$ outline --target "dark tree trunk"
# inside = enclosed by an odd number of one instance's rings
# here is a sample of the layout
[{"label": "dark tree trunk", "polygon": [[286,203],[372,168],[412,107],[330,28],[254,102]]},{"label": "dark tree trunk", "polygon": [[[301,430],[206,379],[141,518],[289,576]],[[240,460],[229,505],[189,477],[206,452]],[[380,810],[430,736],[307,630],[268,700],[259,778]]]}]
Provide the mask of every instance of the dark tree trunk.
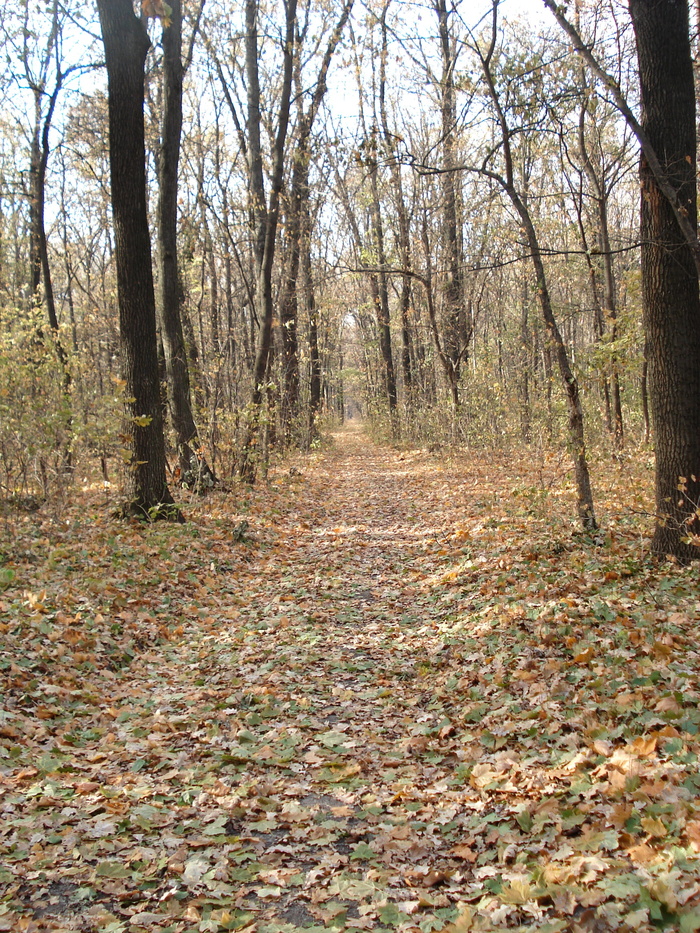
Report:
[{"label": "dark tree trunk", "polygon": [[261,138],[261,102],[258,64],[258,0],[246,0],[246,51],[248,159],[251,210],[254,218],[254,247],[256,274],[256,288],[255,299],[260,325],[255,358],[250,414],[246,425],[242,453],[238,471],[240,478],[249,483],[254,482],[257,470],[256,444],[272,341],[273,306],[272,291],[272,277],[279,212],[279,204],[284,174],[284,154],[289,118],[295,38],[297,0],[287,0],[285,7],[285,28],[284,61],[278,123],[273,146],[272,169],[269,204],[265,195]]},{"label": "dark tree trunk", "polygon": [[[296,144],[285,221],[288,256],[280,301],[280,321],[282,332],[283,370],[282,423],[285,440],[290,440],[292,424],[298,416],[300,378],[298,340],[298,284],[301,250],[310,250],[311,227],[309,207],[310,189],[309,180],[311,160],[311,136],[314,124],[327,89],[328,70],[353,6],[354,0],[345,0],[339,19],[331,35],[321,62],[308,108],[304,109],[304,99],[299,46],[295,62],[295,78],[297,113]],[[307,279],[307,287],[312,287],[311,279]],[[315,415],[311,412],[312,424]]]},{"label": "dark tree trunk", "polygon": [[[689,538],[700,534],[697,510],[700,499],[700,303],[697,268],[692,249],[644,156],[640,168],[642,192],[641,221],[643,304],[649,378],[649,395],[656,452],[656,497],[657,523],[652,542],[652,552],[686,561],[700,557],[700,547]],[[693,230],[697,231],[695,95],[689,32],[687,0],[630,0],[629,7],[636,38],[643,112],[642,125]]]},{"label": "dark tree trunk", "polygon": [[156,330],[156,313],[151,260],[151,246],[147,215],[143,103],[144,95],[144,67],[149,41],[144,25],[134,16],[132,0],[97,0],[107,65],[110,144],[110,163],[122,361],[125,386],[127,417],[126,431],[131,457],[127,472],[128,512],[150,518],[179,517],[166,482],[166,461],[159,387]]},{"label": "dark tree trunk", "polygon": [[377,176],[378,172],[376,144],[376,130],[372,130],[371,138],[367,143],[367,162],[370,178],[372,230],[378,270],[375,279],[377,288],[373,292],[373,296],[383,368],[385,394],[388,404],[392,427],[392,434],[395,438],[398,432],[397,415],[397,397],[396,380],[393,359],[387,277],[386,270],[386,256],[384,242],[384,230]]},{"label": "dark tree trunk", "polygon": [[459,230],[455,141],[456,119],[455,73],[457,52],[449,21],[451,13],[448,9],[446,0],[435,0],[442,60],[442,73],[440,89],[441,126],[442,134],[442,194],[443,236],[445,241],[447,278],[443,291],[446,317],[443,342],[445,351],[454,370],[454,379],[451,384],[458,384],[461,365],[464,361],[466,325],[465,319],[463,285],[463,261],[461,237]]},{"label": "dark tree trunk", "polygon": [[648,382],[647,342],[645,339],[644,353],[640,383],[640,392],[642,404],[644,431],[644,439],[645,443],[649,443],[651,436],[651,421],[649,407]]},{"label": "dark tree trunk", "polygon": [[198,432],[192,412],[190,378],[180,309],[181,295],[177,239],[178,193],[178,171],[182,126],[183,65],[182,60],[182,13],[180,0],[171,0],[171,23],[163,29],[163,102],[162,135],[159,157],[158,246],[160,272],[160,314],[170,413],[176,440],[182,482],[202,488],[213,483],[214,477],[199,452]]}]

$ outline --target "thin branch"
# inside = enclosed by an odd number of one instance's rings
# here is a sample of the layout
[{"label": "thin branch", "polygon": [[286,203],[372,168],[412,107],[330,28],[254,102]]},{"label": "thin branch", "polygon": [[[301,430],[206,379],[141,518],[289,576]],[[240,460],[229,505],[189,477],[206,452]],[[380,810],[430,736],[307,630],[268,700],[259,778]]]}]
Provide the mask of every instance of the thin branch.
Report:
[{"label": "thin branch", "polygon": [[553,0],[543,0],[544,4],[552,13],[560,26],[569,38],[574,49],[582,58],[610,93],[613,101],[637,139],[648,164],[659,188],[670,204],[679,227],[692,253],[698,275],[700,278],[700,242],[689,218],[687,210],[679,199],[677,191],[667,176],[648,136],[631,109],[617,81],[605,70],[592,53],[591,49],[583,40],[578,30],[566,17],[561,6]]}]

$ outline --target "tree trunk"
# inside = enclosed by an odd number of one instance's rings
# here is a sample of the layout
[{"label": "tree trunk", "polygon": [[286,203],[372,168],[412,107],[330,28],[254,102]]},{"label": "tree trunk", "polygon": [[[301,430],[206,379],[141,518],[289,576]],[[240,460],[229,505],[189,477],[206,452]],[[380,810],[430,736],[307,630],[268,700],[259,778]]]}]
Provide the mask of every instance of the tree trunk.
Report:
[{"label": "tree trunk", "polygon": [[385,250],[383,223],[377,177],[378,171],[376,147],[376,130],[372,130],[371,138],[367,142],[367,162],[370,180],[372,229],[377,268],[375,279],[377,287],[373,294],[379,339],[379,344],[383,367],[385,395],[388,404],[392,430],[392,435],[395,439],[398,432],[397,415],[397,396],[395,370],[393,360]]},{"label": "tree trunk", "polygon": [[310,256],[307,251],[306,256],[309,261],[304,263],[305,269],[305,288],[307,311],[309,322],[310,381],[309,419],[307,437],[310,444],[318,435],[318,418],[321,402],[321,381],[322,373],[319,346],[319,317],[315,302],[315,294],[311,278]]},{"label": "tree trunk", "polygon": [[532,417],[530,393],[530,354],[529,297],[528,279],[524,278],[522,287],[520,329],[520,344],[518,356],[520,367],[520,383],[519,387],[520,405],[520,425],[521,437],[524,443],[528,445],[532,442]]},{"label": "tree trunk", "polygon": [[[649,395],[656,452],[656,500],[657,520],[651,546],[653,553],[686,561],[700,557],[698,505],[700,501],[700,300],[697,269],[692,250],[646,159],[642,157],[640,172],[642,190],[641,219],[643,304],[649,378]],[[643,127],[668,179],[675,189],[687,222],[697,231],[695,100],[687,0],[630,0],[629,7],[636,38],[643,113]]]},{"label": "tree trunk", "polygon": [[272,295],[272,276],[279,211],[279,202],[284,174],[284,155],[289,119],[297,0],[287,0],[285,7],[285,26],[284,61],[277,130],[274,138],[269,204],[265,195],[261,138],[261,103],[258,61],[257,0],[246,0],[246,52],[248,159],[251,210],[254,218],[254,251],[256,270],[256,291],[255,298],[260,324],[253,375],[253,383],[250,412],[246,426],[242,452],[238,470],[240,478],[249,483],[254,482],[257,470],[256,444],[272,339],[273,304]]},{"label": "tree trunk", "polygon": [[455,80],[456,56],[456,45],[450,30],[449,15],[446,0],[435,0],[435,10],[438,16],[439,35],[442,58],[442,74],[440,88],[440,98],[442,141],[442,194],[443,236],[445,240],[447,279],[443,292],[446,316],[443,344],[454,370],[454,379],[451,384],[459,382],[460,370],[464,355],[466,327],[463,288],[463,259],[457,207],[455,138],[456,118]]},{"label": "tree trunk", "polygon": [[[596,277],[590,252],[586,247],[586,258],[589,265],[593,297],[596,309],[600,314],[600,335],[602,339],[609,324],[611,332],[610,337],[614,342],[617,337],[617,312],[616,289],[609,229],[607,202],[608,195],[604,177],[600,177],[588,151],[585,132],[585,120],[588,108],[584,105],[580,111],[579,122],[579,147],[585,172],[591,187],[596,207],[598,242],[598,248],[603,262],[603,298],[602,307],[599,298]],[[617,356],[613,355],[610,365],[610,372],[603,375],[608,421],[613,434],[616,455],[621,452],[624,441],[624,430]],[[582,216],[580,219],[582,234],[584,230]],[[612,400],[610,396],[610,388],[612,388]],[[586,89],[584,74],[584,91]]]},{"label": "tree trunk", "polygon": [[291,441],[293,426],[298,414],[300,375],[298,345],[298,285],[302,232],[301,226],[302,208],[309,198],[309,162],[310,158],[309,137],[305,130],[305,124],[300,95],[298,99],[300,118],[287,203],[285,230],[288,247],[287,263],[279,303],[282,351],[282,433],[286,442]]},{"label": "tree trunk", "polygon": [[397,157],[396,146],[396,136],[390,132],[386,103],[386,66],[388,55],[388,43],[386,17],[390,0],[386,0],[381,15],[382,39],[382,50],[380,64],[380,79],[379,92],[380,112],[384,142],[388,156],[398,223],[398,249],[401,266],[403,270],[400,298],[400,317],[402,341],[401,348],[401,366],[406,407],[411,410],[413,398],[413,376],[411,364],[411,341],[409,323],[409,313],[411,305],[411,269],[410,226],[403,188],[400,162]]},{"label": "tree trunk", "polygon": [[182,45],[182,13],[180,0],[172,0],[170,25],[163,27],[163,107],[161,147],[159,155],[158,254],[160,270],[160,319],[167,380],[169,407],[177,446],[181,481],[201,489],[213,483],[214,477],[199,453],[200,444],[192,410],[190,380],[180,307],[181,293],[177,239],[178,193],[178,171],[182,126],[182,98],[183,82]]},{"label": "tree trunk", "polygon": [[122,364],[125,381],[127,424],[125,429],[130,455],[127,474],[127,512],[150,518],[180,518],[166,482],[166,461],[158,373],[155,300],[152,271],[150,235],[147,216],[143,103],[144,95],[144,67],[149,41],[144,25],[134,15],[131,0],[97,0],[107,65],[112,207],[114,224]]},{"label": "tree trunk", "polygon": [[310,190],[309,179],[311,160],[311,136],[314,124],[327,89],[327,77],[332,58],[339,43],[355,0],[345,0],[339,19],[330,37],[318,71],[308,108],[304,109],[304,97],[301,70],[301,47],[297,48],[295,63],[295,80],[297,112],[296,144],[285,219],[285,229],[288,248],[287,266],[280,299],[280,321],[282,333],[283,367],[282,424],[285,440],[290,440],[293,422],[298,418],[300,379],[298,341],[298,284],[301,249],[310,250],[311,229],[309,207]]},{"label": "tree trunk", "polygon": [[526,234],[536,277],[539,301],[548,334],[549,342],[556,358],[567,401],[569,428],[569,446],[574,468],[578,516],[584,530],[592,531],[597,528],[587,460],[584,430],[584,417],[577,380],[571,368],[567,351],[554,315],[538,238],[527,209],[514,190],[506,189],[522,221]]}]

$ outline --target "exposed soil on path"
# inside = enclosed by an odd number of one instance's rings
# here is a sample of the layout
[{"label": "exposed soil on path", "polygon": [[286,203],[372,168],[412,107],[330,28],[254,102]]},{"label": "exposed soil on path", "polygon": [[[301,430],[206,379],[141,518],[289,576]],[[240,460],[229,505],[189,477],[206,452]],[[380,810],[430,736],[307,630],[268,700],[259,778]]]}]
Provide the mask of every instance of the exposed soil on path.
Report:
[{"label": "exposed soil on path", "polygon": [[97,518],[59,534],[39,523],[25,529],[13,579],[2,597],[4,706],[0,713],[0,930],[131,931],[287,933],[303,930],[612,930],[674,928],[693,931],[700,900],[700,806],[697,799],[698,659],[691,636],[699,618],[689,570],[662,577],[624,544],[582,539],[568,525],[568,488],[553,466],[522,465],[516,482],[496,457],[451,463],[423,451],[394,451],[372,445],[360,428],[349,427],[327,449],[277,468],[266,487],[189,504],[193,524],[181,527],[119,525]]}]

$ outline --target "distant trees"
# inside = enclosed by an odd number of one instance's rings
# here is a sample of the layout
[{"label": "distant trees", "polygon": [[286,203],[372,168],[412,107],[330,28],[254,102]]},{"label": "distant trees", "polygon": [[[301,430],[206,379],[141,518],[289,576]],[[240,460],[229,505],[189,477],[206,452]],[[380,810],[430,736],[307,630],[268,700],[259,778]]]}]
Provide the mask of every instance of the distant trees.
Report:
[{"label": "distant trees", "polygon": [[320,374],[312,373],[312,379],[315,383],[311,392],[308,423],[304,432],[300,423],[299,298],[303,297],[313,336],[312,349],[317,369],[317,327],[311,254],[312,244],[312,222],[310,204],[310,180],[312,165],[312,132],[328,87],[328,72],[351,12],[355,0],[345,0],[338,19],[332,27],[316,73],[312,77],[311,91],[305,92],[303,66],[304,49],[313,36],[309,5],[302,25],[297,25],[294,66],[296,124],[291,144],[291,168],[284,201],[284,256],[283,277],[279,300],[279,312],[282,376],[282,396],[281,411],[282,433],[286,440],[303,438],[304,434],[313,435],[320,402]]},{"label": "distant trees", "polygon": [[[480,62],[484,79],[495,115],[498,144],[492,143],[478,171],[497,184],[508,198],[519,220],[532,261],[537,296],[545,326],[550,349],[559,371],[568,409],[568,444],[574,467],[578,516],[584,530],[595,530],[597,526],[587,460],[583,405],[578,381],[572,367],[569,354],[555,315],[540,240],[527,200],[516,180],[512,140],[521,135],[522,127],[513,127],[496,83],[496,55],[498,36],[498,0],[494,0],[492,11],[492,23],[491,34],[483,48],[479,42],[475,42],[473,48]],[[542,116],[537,114],[537,95],[533,97],[534,85],[526,80],[526,70],[532,68],[536,53],[522,66],[524,90],[530,97],[529,102],[520,101],[520,107],[526,119],[535,124]],[[510,61],[500,64],[513,74],[519,65]],[[498,153],[502,167],[494,166],[493,158]]]},{"label": "distant trees", "polygon": [[[626,78],[633,32],[586,4],[566,37],[555,27],[542,37],[527,22],[477,21],[461,0],[424,0],[422,9],[380,0],[359,9],[349,0],[330,8],[314,0],[291,0],[275,6],[214,0],[183,13],[181,4],[150,0],[139,12],[162,20],[150,33],[131,0],[99,0],[110,91],[65,81],[99,56],[82,52],[74,30],[95,30],[89,9],[67,19],[60,3],[44,8],[33,45],[25,7],[0,14],[0,41],[15,65],[12,101],[0,121],[0,317],[41,298],[44,316],[64,353],[64,435],[103,464],[127,449],[127,487],[135,510],[150,515],[171,501],[167,472],[193,479],[208,461],[218,473],[252,482],[265,471],[275,446],[313,443],[323,419],[360,406],[387,435],[421,443],[568,445],[581,523],[596,525],[584,453],[590,449],[616,455],[620,466],[645,436],[645,341],[655,428],[658,524],[652,548],[684,560],[695,555],[698,459],[695,265],[699,265],[690,158],[692,93],[687,82],[687,20],[674,0],[662,29],[647,0],[630,0],[628,25],[636,31],[645,122],[635,125]],[[645,140],[643,247],[640,254],[634,153],[611,99]],[[129,421],[119,440],[113,398],[123,369]],[[112,186],[106,182],[105,126],[109,118]],[[586,60],[572,56],[571,40]]]},{"label": "distant trees", "polygon": [[638,121],[614,80],[599,65],[577,31],[552,0],[545,0],[581,55],[602,80],[641,145],[641,262],[645,341],[656,452],[656,525],[651,549],[660,556],[670,555],[682,561],[700,557],[700,301],[699,297],[700,245],[697,235],[697,147],[696,96],[690,40],[689,8],[685,0],[673,0],[662,7],[651,0],[630,0],[629,7],[636,43],[643,118]]},{"label": "distant trees", "polygon": [[283,65],[276,126],[273,132],[269,197],[266,193],[263,162],[261,98],[258,37],[258,0],[245,0],[245,65],[247,96],[247,153],[249,208],[252,220],[255,295],[254,300],[259,323],[250,406],[247,418],[238,473],[245,481],[254,482],[259,464],[259,455],[256,448],[262,405],[265,394],[272,346],[273,306],[273,272],[280,207],[280,196],[284,180],[285,150],[289,120],[293,73],[297,0],[286,0],[282,44]]}]

